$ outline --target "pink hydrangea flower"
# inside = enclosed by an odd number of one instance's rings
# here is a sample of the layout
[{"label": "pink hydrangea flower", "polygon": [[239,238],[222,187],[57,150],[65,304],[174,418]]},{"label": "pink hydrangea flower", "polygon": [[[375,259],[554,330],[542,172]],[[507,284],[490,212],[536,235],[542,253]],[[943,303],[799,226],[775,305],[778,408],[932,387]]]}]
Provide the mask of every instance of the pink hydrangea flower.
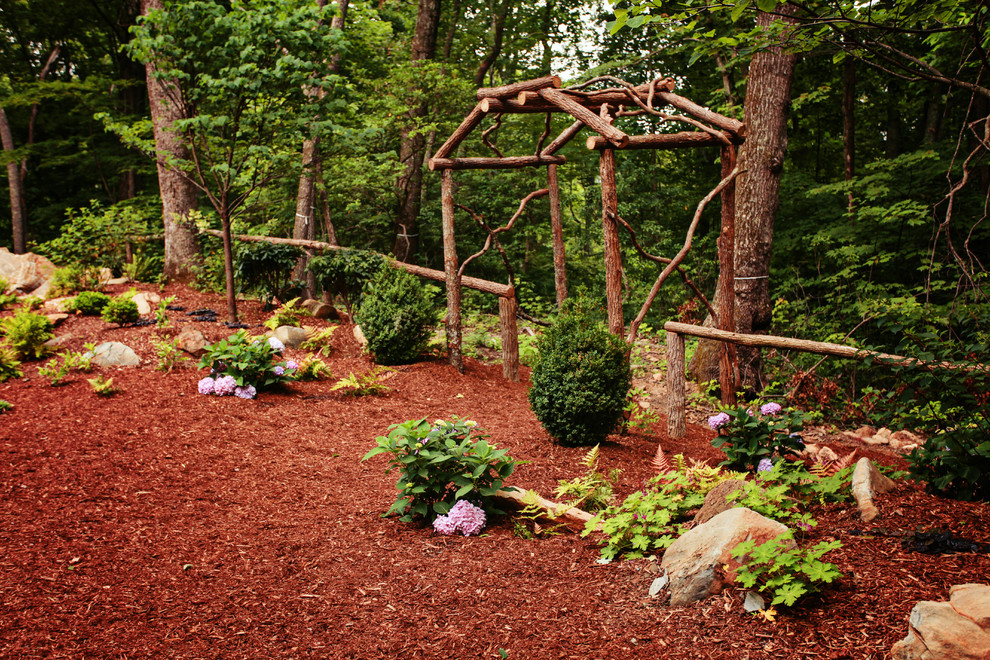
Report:
[{"label": "pink hydrangea flower", "polygon": [[285,370],[282,366],[278,365],[273,368],[273,371],[276,375],[280,376],[284,374]]},{"label": "pink hydrangea flower", "polygon": [[252,399],[256,397],[257,391],[255,387],[251,385],[248,385],[244,387],[236,387],[234,391],[234,395],[240,398],[247,399]]},{"label": "pink hydrangea flower", "polygon": [[216,395],[221,396],[225,396],[234,394],[237,387],[235,377],[227,375],[228,376],[221,376],[215,380],[213,390]]},{"label": "pink hydrangea flower", "polygon": [[434,527],[437,532],[448,535],[459,532],[467,536],[479,534],[485,525],[486,521],[484,510],[465,500],[459,500],[450,510],[446,516],[439,516],[434,522]]},{"label": "pink hydrangea flower", "polygon": [[283,343],[278,339],[274,337],[271,337],[267,340],[269,344],[276,353],[279,353],[283,351],[285,347]]},{"label": "pink hydrangea flower", "polygon": [[708,418],[708,424],[712,430],[717,430],[719,429],[730,421],[730,417],[726,412],[722,412]]},{"label": "pink hydrangea flower", "polygon": [[209,395],[214,393],[214,386],[215,380],[210,377],[205,377],[199,381],[198,386],[198,390],[200,394]]},{"label": "pink hydrangea flower", "polygon": [[765,416],[770,415],[775,415],[781,412],[782,408],[779,404],[774,402],[769,402],[771,403],[764,404],[760,409],[761,414]]},{"label": "pink hydrangea flower", "polygon": [[286,369],[293,370],[298,369],[299,367],[298,363],[293,360],[288,360],[286,363]]}]

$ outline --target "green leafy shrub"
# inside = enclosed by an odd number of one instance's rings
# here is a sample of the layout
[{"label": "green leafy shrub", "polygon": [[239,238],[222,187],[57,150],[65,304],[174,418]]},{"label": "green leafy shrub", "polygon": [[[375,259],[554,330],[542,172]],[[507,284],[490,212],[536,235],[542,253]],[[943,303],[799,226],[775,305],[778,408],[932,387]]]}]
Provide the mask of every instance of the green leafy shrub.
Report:
[{"label": "green leafy shrub", "polygon": [[110,296],[101,292],[93,291],[82,291],[73,299],[66,304],[67,311],[92,316],[100,315],[102,311],[111,300]]},{"label": "green leafy shrub", "polygon": [[152,338],[152,342],[158,361],[155,369],[169,374],[178,364],[189,359],[177,346],[174,339]]},{"label": "green leafy shrub", "polygon": [[57,264],[76,264],[83,267],[107,268],[120,273],[126,259],[126,245],[134,236],[151,233],[150,223],[143,216],[141,210],[132,205],[116,205],[105,208],[94,200],[88,208],[70,209],[67,213],[67,221],[62,225],[61,236],[37,246],[36,251],[48,257]]},{"label": "green leafy shrub", "polygon": [[811,548],[803,549],[794,544],[793,531],[789,530],[757,547],[755,540],[744,541],[731,551],[732,556],[742,562],[736,573],[736,582],[744,589],[755,589],[773,594],[771,606],[779,604],[790,607],[803,595],[821,590],[822,586],[840,578],[842,574],[835,565],[820,560],[825,554],[843,546],[839,540],[823,541]]},{"label": "green leafy shrub", "polygon": [[360,324],[368,343],[368,348],[377,363],[385,365],[405,364],[415,361],[426,348],[436,316],[436,307],[419,279],[409,273],[384,266],[367,285],[365,295],[355,319]]},{"label": "green leafy shrub", "polygon": [[581,535],[586,536],[600,528],[604,538],[601,553],[603,559],[610,560],[623,555],[627,558],[640,558],[659,550],[665,549],[686,530],[687,513],[703,505],[705,496],[696,491],[690,490],[687,478],[677,473],[653,477],[644,489],[630,494],[619,506],[610,506],[590,520]]},{"label": "green leafy shrub", "polygon": [[620,423],[631,381],[627,347],[623,339],[609,333],[586,302],[569,300],[552,325],[538,341],[539,357],[532,371],[529,401],[536,416],[550,435],[567,445],[593,445],[602,442]]},{"label": "green leafy shrub", "polygon": [[751,409],[744,406],[733,409],[728,409],[709,418],[708,423],[711,428],[718,431],[718,435],[712,440],[712,445],[726,453],[727,459],[721,464],[740,470],[755,469],[765,460],[770,461],[775,457],[800,451],[804,446],[799,434],[803,429],[805,415],[799,411],[790,410],[784,411],[776,402],[763,405],[758,416]]},{"label": "green leafy shrub", "polygon": [[16,352],[13,348],[4,342],[0,342],[0,383],[12,378],[19,378],[23,376],[23,372],[20,368],[21,363]]},{"label": "green leafy shrub", "polygon": [[20,359],[29,358],[42,358],[48,350],[43,344],[54,337],[52,322],[45,316],[22,310],[14,315],[0,320],[0,330],[5,336],[6,343],[13,349],[16,358]]},{"label": "green leafy shrub", "polygon": [[298,307],[297,304],[300,298],[296,297],[284,303],[274,311],[271,317],[264,322],[264,326],[273,331],[279,327],[283,326],[300,327],[303,316],[308,316],[307,310]]},{"label": "green leafy shrub", "polygon": [[160,300],[155,310],[155,323],[158,328],[166,328],[170,326],[170,322],[167,313],[168,307],[174,303],[177,297],[173,295]]},{"label": "green leafy shrub", "polygon": [[33,311],[41,308],[44,302],[39,296],[25,296],[21,301],[21,309],[28,311]]},{"label": "green leafy shrub", "polygon": [[209,368],[211,377],[232,376],[239,387],[252,386],[259,390],[277,383],[293,380],[295,370],[286,362],[276,361],[278,353],[272,341],[262,337],[252,337],[243,329],[236,333],[207,347],[198,364],[198,369]]},{"label": "green leafy shrub", "polygon": [[292,271],[302,252],[295,246],[260,242],[243,244],[239,249],[236,258],[235,275],[244,290],[257,290],[265,307],[270,309],[276,300],[284,302],[290,298],[294,287],[291,281]]},{"label": "green leafy shrub", "polygon": [[140,317],[137,305],[133,300],[124,296],[118,296],[111,299],[103,308],[101,315],[102,320],[109,323],[114,323],[121,326],[128,323],[135,323]]},{"label": "green leafy shrub", "polygon": [[49,288],[48,297],[53,298],[71,295],[84,290],[96,290],[101,288],[98,269],[92,268],[86,268],[76,265],[55,269],[50,279],[51,284]]},{"label": "green leafy shrub", "polygon": [[354,307],[360,304],[363,288],[385,264],[385,259],[382,255],[369,251],[344,249],[331,251],[311,258],[308,268],[323,291],[341,299],[346,307],[348,314],[352,314]]},{"label": "green leafy shrub", "polygon": [[72,371],[88,372],[91,368],[91,358],[85,354],[67,351],[55,357],[50,360],[38,370],[39,375],[48,378],[53,386],[57,386],[61,384],[66,376]]},{"label": "green leafy shrub", "polygon": [[396,486],[400,494],[384,516],[395,512],[401,515],[400,520],[407,522],[420,518],[431,522],[437,515],[446,515],[457,500],[465,498],[475,501],[489,514],[503,513],[495,506],[495,495],[517,464],[505,452],[488,443],[488,436],[477,430],[477,423],[454,416],[451,421],[438,420],[432,425],[424,419],[412,420],[390,426],[389,435],[376,438],[377,446],[368,452],[362,461],[385,452],[390,454],[387,472],[395,470],[400,473]]}]

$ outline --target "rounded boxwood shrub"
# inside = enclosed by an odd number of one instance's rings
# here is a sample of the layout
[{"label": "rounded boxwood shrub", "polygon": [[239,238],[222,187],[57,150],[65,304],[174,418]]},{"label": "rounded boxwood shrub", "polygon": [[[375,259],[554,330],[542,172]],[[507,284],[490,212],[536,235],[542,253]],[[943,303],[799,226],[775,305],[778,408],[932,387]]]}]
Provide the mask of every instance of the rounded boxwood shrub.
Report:
[{"label": "rounded boxwood shrub", "polygon": [[136,322],[140,317],[137,305],[134,301],[129,298],[119,296],[112,299],[104,306],[101,316],[102,320],[109,323],[115,323],[119,325]]},{"label": "rounded boxwood shrub", "polygon": [[82,291],[71,301],[67,305],[68,310],[72,312],[77,312],[83,315],[100,315],[102,311],[111,300],[110,296],[101,292],[93,291]]},{"label": "rounded boxwood shrub", "polygon": [[622,338],[609,333],[587,301],[570,299],[553,324],[538,340],[539,355],[532,370],[529,400],[535,415],[549,434],[565,445],[594,445],[603,441],[619,424],[622,415],[631,381],[627,344]]},{"label": "rounded boxwood shrub", "polygon": [[403,364],[415,361],[427,346],[436,317],[436,307],[426,289],[416,276],[384,265],[366,285],[363,299],[355,317],[368,341],[369,350],[378,364],[387,365]]}]

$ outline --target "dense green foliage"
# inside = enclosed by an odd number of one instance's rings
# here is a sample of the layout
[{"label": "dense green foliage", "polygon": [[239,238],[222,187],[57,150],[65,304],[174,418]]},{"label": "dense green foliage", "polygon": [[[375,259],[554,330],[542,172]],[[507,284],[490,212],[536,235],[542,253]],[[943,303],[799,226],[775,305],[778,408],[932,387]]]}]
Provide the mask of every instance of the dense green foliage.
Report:
[{"label": "dense green foliage", "polygon": [[240,330],[234,334],[207,347],[198,364],[199,369],[210,368],[210,377],[232,376],[239,387],[252,386],[258,390],[293,379],[294,372],[287,367],[287,362],[277,360],[278,353],[273,342],[264,337],[249,336],[246,330]]},{"label": "dense green foliage", "polygon": [[621,338],[609,334],[599,319],[598,311],[585,300],[576,299],[569,302],[538,342],[539,356],[532,370],[529,400],[536,417],[551,436],[568,445],[598,445],[619,425],[631,380],[627,346]]},{"label": "dense green foliage", "polygon": [[404,271],[383,266],[367,284],[364,297],[355,317],[355,321],[360,324],[368,343],[368,349],[378,364],[386,365],[405,364],[416,360],[426,348],[437,316],[437,308],[425,286],[418,278]]},{"label": "dense green foliage", "polygon": [[127,324],[136,322],[140,317],[138,306],[131,298],[124,296],[116,296],[107,303],[103,308],[101,314],[101,319],[109,323],[114,323],[121,326]]},{"label": "dense green foliage", "polygon": [[12,316],[7,317],[0,320],[0,332],[3,336],[2,341],[13,350],[15,359],[22,359],[41,358],[47,353],[47,347],[43,344],[54,337],[52,321],[45,316],[24,310],[20,310]]},{"label": "dense green foliage", "polygon": [[276,302],[284,303],[291,298],[293,289],[291,281],[292,270],[296,261],[301,255],[301,250],[293,246],[260,242],[243,244],[237,252],[235,275],[243,290],[257,290],[267,309]]},{"label": "dense green foliage", "polygon": [[77,313],[83,315],[89,315],[98,316],[111,300],[110,296],[104,293],[96,291],[82,291],[74,298],[66,303],[65,307],[67,311]]},{"label": "dense green foliage", "polygon": [[[804,414],[799,411],[781,409],[778,404],[766,404],[758,415],[748,406],[727,409],[718,415],[709,418],[709,425],[718,429],[718,434],[712,441],[713,446],[722,450],[728,458],[721,464],[739,470],[755,470],[763,460],[774,462],[787,454],[799,452],[804,446],[799,434],[803,430]],[[726,421],[718,426],[720,420]]]},{"label": "dense green foliage", "polygon": [[334,250],[311,259],[308,268],[324,291],[340,298],[349,312],[360,302],[364,286],[380,269],[384,263],[383,258],[375,252],[356,250]]},{"label": "dense green foliage", "polygon": [[104,209],[99,202],[93,201],[90,206],[67,210],[67,221],[63,225],[59,236],[43,244],[36,246],[35,251],[48,257],[55,263],[63,266],[109,268],[117,274],[122,273],[126,263],[126,245],[152,232],[141,209],[137,206],[118,204]]},{"label": "dense green foliage", "polygon": [[377,446],[368,452],[362,460],[384,453],[390,454],[387,472],[394,470],[400,472],[396,487],[400,494],[385,514],[398,513],[402,521],[412,521],[418,518],[432,521],[436,516],[446,514],[458,499],[469,499],[477,503],[489,513],[502,513],[495,505],[495,495],[515,469],[515,463],[510,456],[487,441],[488,436],[477,429],[477,423],[454,416],[451,421],[439,419],[432,425],[424,419],[412,420],[391,426],[388,435],[376,438]]},{"label": "dense green foliage", "polygon": [[804,595],[820,591],[824,585],[829,584],[843,575],[834,564],[821,561],[822,556],[843,546],[840,540],[823,541],[810,548],[803,549],[794,544],[794,533],[789,530],[783,534],[760,545],[751,539],[742,543],[732,550],[732,556],[741,563],[736,573],[736,582],[741,588],[770,592],[773,596],[771,606],[781,604],[789,607]]}]

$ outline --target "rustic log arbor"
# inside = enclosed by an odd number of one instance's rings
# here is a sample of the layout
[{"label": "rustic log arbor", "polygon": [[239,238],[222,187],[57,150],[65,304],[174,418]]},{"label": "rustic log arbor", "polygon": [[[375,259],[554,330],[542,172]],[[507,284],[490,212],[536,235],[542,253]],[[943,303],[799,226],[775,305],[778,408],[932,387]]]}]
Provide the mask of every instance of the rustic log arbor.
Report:
[{"label": "rustic log arbor", "polygon": [[[546,77],[477,91],[478,103],[429,160],[429,168],[442,174],[442,213],[448,308],[447,323],[448,360],[459,369],[463,369],[460,341],[460,286],[465,265],[488,250],[499,232],[510,230],[529,198],[549,194],[557,300],[559,306],[567,296],[566,270],[557,169],[566,159],[555,154],[586,126],[597,134],[587,138],[586,148],[599,151],[603,207],[603,237],[609,331],[617,335],[626,332],[622,311],[622,271],[620,225],[630,233],[633,244],[644,257],[665,265],[630,329],[626,339],[631,344],[661,285],[684,259],[703,208],[717,193],[722,195],[722,228],[719,240],[720,277],[718,286],[720,306],[717,314],[701,295],[721,330],[733,332],[734,304],[733,294],[734,178],[740,173],[735,165],[735,148],[746,139],[743,122],[718,114],[674,93],[673,79],[667,78],[636,86],[607,75],[562,90],[559,76]],[[683,248],[672,260],[648,254],[638,245],[633,229],[618,215],[616,183],[616,149],[667,149],[718,146],[722,149],[722,181],[699,205]],[[510,169],[543,166],[547,168],[548,189],[530,194],[507,225],[494,230],[481,223],[489,233],[484,249],[458,265],[454,224],[453,171],[466,169]],[[488,115],[494,115],[497,128],[502,114],[532,114],[547,113],[547,128],[536,147],[536,155],[504,157],[486,138],[491,129],[481,134],[483,143],[496,154],[492,157],[457,157],[454,152]],[[698,130],[646,135],[628,135],[613,124],[616,117],[648,114],[667,122],[682,122]],[[729,344],[723,344],[721,384],[725,403],[734,402],[735,370]],[[550,113],[567,113],[576,120],[544,148],[543,141],[548,136]],[[506,315],[514,314],[515,296],[502,297],[503,343],[505,347]],[[615,85],[604,89],[584,91],[593,84],[605,82]],[[680,114],[661,111],[668,105]]]}]

